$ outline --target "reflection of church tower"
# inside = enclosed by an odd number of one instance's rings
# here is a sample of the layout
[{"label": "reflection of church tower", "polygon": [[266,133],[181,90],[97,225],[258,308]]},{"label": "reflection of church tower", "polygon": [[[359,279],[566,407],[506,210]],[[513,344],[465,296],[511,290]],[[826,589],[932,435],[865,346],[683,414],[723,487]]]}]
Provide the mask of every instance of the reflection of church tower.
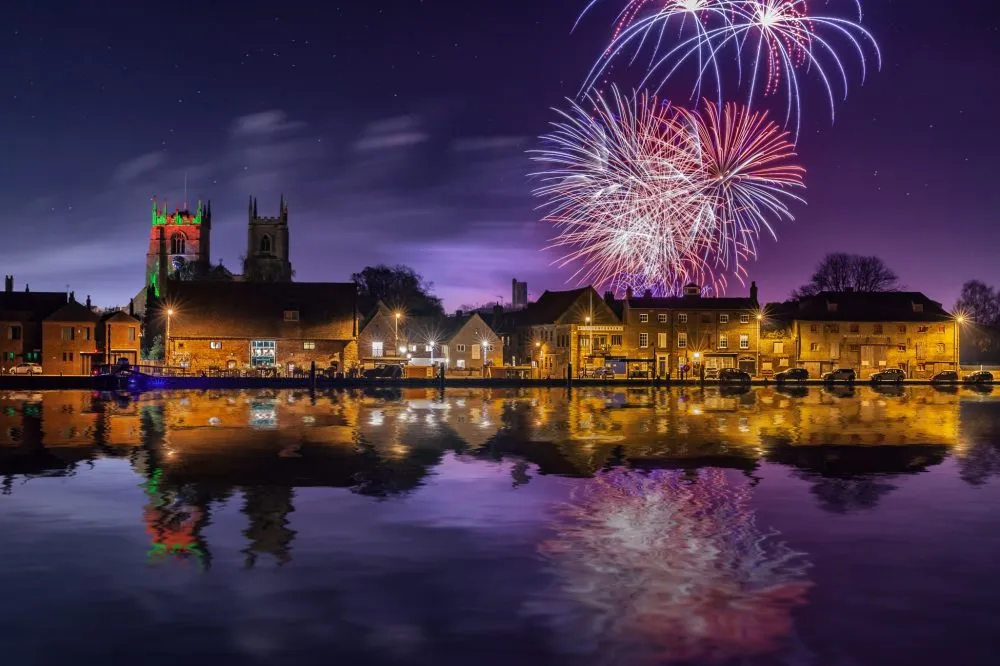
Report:
[{"label": "reflection of church tower", "polygon": [[294,509],[293,503],[294,491],[289,487],[254,487],[244,489],[245,504],[242,512],[249,517],[249,527],[242,533],[251,543],[243,551],[246,556],[245,564],[247,568],[253,568],[259,554],[272,554],[280,564],[284,564],[291,560],[291,543],[297,533],[288,527],[287,517]]},{"label": "reflection of church tower", "polygon": [[156,468],[142,486],[149,500],[143,510],[143,519],[152,544],[147,556],[154,562],[171,558],[196,560],[201,567],[207,569],[211,562],[211,555],[202,532],[210,523],[210,499],[202,496],[193,488],[168,489],[164,487],[163,471]]},{"label": "reflection of church tower", "polygon": [[244,267],[244,278],[249,281],[274,282],[290,282],[292,278],[292,269],[289,258],[288,204],[281,196],[278,217],[262,217],[258,215],[256,199],[251,196],[249,206],[248,245]]},{"label": "reflection of church tower", "polygon": [[152,288],[153,295],[159,297],[166,278],[187,265],[196,273],[205,272],[210,265],[211,202],[203,207],[200,200],[194,212],[184,209],[169,213],[166,201],[161,208],[154,197],[152,209],[152,222],[146,262],[146,285]]}]

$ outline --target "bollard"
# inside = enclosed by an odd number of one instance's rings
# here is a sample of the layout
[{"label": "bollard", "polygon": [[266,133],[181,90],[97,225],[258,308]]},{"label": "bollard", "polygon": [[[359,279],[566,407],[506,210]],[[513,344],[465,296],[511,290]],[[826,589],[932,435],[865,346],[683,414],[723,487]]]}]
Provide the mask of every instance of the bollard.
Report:
[{"label": "bollard", "polygon": [[315,393],[316,387],[316,364],[315,360],[312,360],[310,368],[310,390]]}]

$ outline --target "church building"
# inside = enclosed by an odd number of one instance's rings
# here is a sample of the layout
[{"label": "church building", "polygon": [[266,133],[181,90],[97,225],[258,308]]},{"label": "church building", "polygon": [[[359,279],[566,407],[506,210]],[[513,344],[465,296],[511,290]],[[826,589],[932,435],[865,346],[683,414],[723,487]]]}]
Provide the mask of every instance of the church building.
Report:
[{"label": "church building", "polygon": [[254,282],[291,282],[293,272],[289,259],[288,203],[281,196],[278,217],[262,217],[258,215],[256,198],[251,197],[249,206],[248,244],[244,267],[244,280]]}]

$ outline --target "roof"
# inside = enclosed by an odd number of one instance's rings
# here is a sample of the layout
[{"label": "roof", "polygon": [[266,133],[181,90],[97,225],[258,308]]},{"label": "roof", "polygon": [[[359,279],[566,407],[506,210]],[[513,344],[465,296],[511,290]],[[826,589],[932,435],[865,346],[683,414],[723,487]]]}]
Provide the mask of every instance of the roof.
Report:
[{"label": "roof", "polygon": [[626,299],[630,309],[658,309],[681,310],[743,310],[756,309],[757,306],[750,297],[718,297],[682,296],[680,297],[642,297]]},{"label": "roof", "polygon": [[[613,308],[590,286],[567,291],[545,291],[538,300],[516,315],[516,326],[531,326],[556,324],[567,315],[571,316],[575,323],[582,323],[583,316],[592,314],[596,323],[608,319],[620,324],[620,318]],[[581,297],[591,294],[591,300],[581,305]]]},{"label": "roof", "polygon": [[67,304],[68,298],[66,292],[12,292],[0,291],[0,319],[15,320],[29,319],[40,321]]},{"label": "roof", "polygon": [[938,303],[919,292],[875,292],[871,293],[851,292],[823,292],[814,296],[801,299],[793,316],[795,320],[811,321],[884,322],[904,321],[919,322],[929,322],[949,320],[953,317]]},{"label": "roof", "polygon": [[72,322],[70,323],[85,322],[96,323],[101,319],[91,309],[75,301],[70,301],[44,319],[45,322]]},{"label": "roof", "polygon": [[484,328],[495,334],[489,323],[477,313],[459,316],[425,317],[414,317],[409,319],[406,325],[407,335],[431,338],[441,344],[447,344],[457,336],[466,326],[471,321],[476,320],[480,322]]},{"label": "roof", "polygon": [[[171,337],[272,338],[351,340],[355,337],[357,287],[352,283],[286,283],[199,281],[170,281],[168,289],[169,299],[174,311],[171,321]],[[285,321],[285,311],[298,311],[298,321]]]},{"label": "roof", "polygon": [[137,324],[141,322],[137,318],[130,315],[126,312],[122,310],[112,311],[114,312],[105,313],[101,318],[101,323],[120,323]]}]

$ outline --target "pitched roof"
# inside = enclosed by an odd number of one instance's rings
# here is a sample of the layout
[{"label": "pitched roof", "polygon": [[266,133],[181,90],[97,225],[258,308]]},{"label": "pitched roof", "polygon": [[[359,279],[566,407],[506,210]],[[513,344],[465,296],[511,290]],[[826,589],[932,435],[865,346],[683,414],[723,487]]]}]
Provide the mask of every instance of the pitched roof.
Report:
[{"label": "pitched roof", "polygon": [[132,323],[137,324],[141,322],[138,319],[130,315],[126,311],[121,310],[105,313],[101,318],[101,323]]},{"label": "pitched roof", "polygon": [[[175,312],[171,319],[171,336],[186,337],[327,339],[346,340],[355,338],[355,326],[357,290],[353,283],[273,283],[259,282],[171,281],[168,288],[169,299]],[[298,311],[298,321],[284,321],[284,311]]]},{"label": "pitched roof", "polygon": [[878,292],[872,293],[850,292],[823,292],[814,296],[798,300],[798,309],[793,315],[795,319],[806,321],[831,321],[886,322],[900,321],[927,322],[951,320],[952,316],[938,303],[919,292]]},{"label": "pitched roof", "polygon": [[679,297],[634,297],[627,300],[629,308],[634,309],[707,310],[730,310],[755,309],[756,305],[750,297],[713,297],[691,296],[681,296]]},{"label": "pitched roof", "polygon": [[416,317],[410,318],[406,325],[407,334],[411,336],[432,338],[440,344],[447,344],[461,332],[469,322],[475,319],[481,323],[486,330],[494,331],[489,323],[476,312],[468,315],[435,317]]},{"label": "pitched roof", "polygon": [[82,322],[97,323],[100,318],[87,307],[75,301],[70,301],[44,319],[45,322],[69,322],[73,323]]},{"label": "pitched roof", "polygon": [[546,290],[536,302],[529,304],[526,310],[522,311],[518,325],[524,326],[552,324],[571,308],[577,301],[581,295],[587,291],[590,287],[586,287],[567,291],[552,291]]},{"label": "pitched roof", "polygon": [[62,307],[67,304],[68,298],[66,292],[12,292],[0,291],[0,318],[7,319],[22,319],[26,318],[38,321],[42,320]]}]

